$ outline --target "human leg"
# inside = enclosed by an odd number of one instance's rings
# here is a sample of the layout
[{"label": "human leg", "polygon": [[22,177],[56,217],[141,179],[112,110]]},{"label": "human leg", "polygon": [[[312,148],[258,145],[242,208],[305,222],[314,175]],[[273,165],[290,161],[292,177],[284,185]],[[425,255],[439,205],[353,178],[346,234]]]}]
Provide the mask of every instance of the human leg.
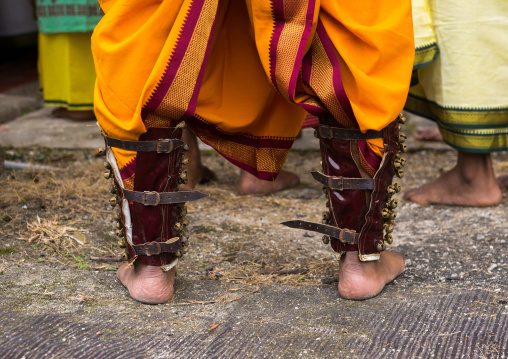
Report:
[{"label": "human leg", "polygon": [[[399,124],[396,120],[380,132],[369,131],[366,135],[357,130],[339,128],[332,116],[322,116],[316,134],[320,139],[323,173],[313,172],[313,177],[323,185],[323,189],[327,197],[328,210],[324,212],[322,225],[299,220],[282,223],[294,228],[299,228],[324,233],[323,240],[325,244],[331,243],[333,249],[340,254],[338,293],[346,299],[363,300],[379,294],[386,284],[404,271],[404,257],[396,252],[384,252],[386,245],[392,243],[393,222],[396,216],[397,202],[390,197],[400,190],[400,185],[391,183],[394,172],[399,178],[403,176],[402,167],[406,162],[399,152],[405,150],[404,142],[405,136],[399,132]],[[385,150],[380,166],[372,176],[362,166],[363,156],[357,142],[371,138],[378,138],[382,136]],[[404,121],[400,115],[400,122]]]}]

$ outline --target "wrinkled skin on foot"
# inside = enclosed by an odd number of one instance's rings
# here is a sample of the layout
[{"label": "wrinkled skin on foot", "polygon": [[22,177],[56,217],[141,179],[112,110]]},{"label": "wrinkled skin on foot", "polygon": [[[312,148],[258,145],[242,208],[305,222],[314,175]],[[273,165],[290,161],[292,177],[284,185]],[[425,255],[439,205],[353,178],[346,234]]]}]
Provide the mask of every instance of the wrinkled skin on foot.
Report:
[{"label": "wrinkled skin on foot", "polygon": [[238,187],[238,193],[241,195],[258,194],[265,195],[286,189],[296,186],[300,183],[299,177],[295,174],[288,171],[282,170],[274,181],[269,181],[261,180],[249,173],[242,170],[240,180]]},{"label": "wrinkled skin on foot", "polygon": [[469,206],[482,207],[496,205],[501,202],[502,196],[500,189],[495,177],[492,166],[491,158],[489,154],[479,154],[460,152],[459,150],[457,164],[454,168],[432,181],[417,188],[407,191],[404,197],[407,200],[423,205],[435,204]]},{"label": "wrinkled skin on foot", "polygon": [[117,276],[121,282],[129,291],[131,297],[137,301],[148,304],[163,304],[173,298],[173,288],[175,277],[175,267],[165,273],[159,266],[149,266],[137,260],[134,265],[129,267],[127,263],[122,264],[117,271]]},{"label": "wrinkled skin on foot", "polygon": [[359,260],[358,252],[350,251],[341,257],[339,264],[339,279],[338,288],[340,296],[345,299],[354,300],[365,300],[377,296],[389,282],[393,280],[405,270],[404,256],[400,253],[388,251],[382,252],[379,260],[363,262]]}]

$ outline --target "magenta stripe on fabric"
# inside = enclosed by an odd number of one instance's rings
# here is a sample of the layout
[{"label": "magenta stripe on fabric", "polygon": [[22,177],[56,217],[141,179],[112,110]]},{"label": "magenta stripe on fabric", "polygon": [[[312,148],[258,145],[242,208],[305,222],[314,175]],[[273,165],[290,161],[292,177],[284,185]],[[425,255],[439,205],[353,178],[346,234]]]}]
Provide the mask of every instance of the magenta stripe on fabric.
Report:
[{"label": "magenta stripe on fabric", "polygon": [[[290,149],[294,141],[295,140],[289,139],[260,139],[248,137],[246,135],[239,133],[231,134],[233,133],[225,133],[219,130],[213,125],[197,119],[195,117],[191,117],[186,121],[189,126],[203,129],[209,132],[214,136],[222,139],[228,142],[232,142],[256,148]],[[213,147],[210,143],[209,145]]]},{"label": "magenta stripe on fabric", "polygon": [[290,80],[288,92],[290,97],[290,100],[294,102],[294,94],[300,70],[305,53],[305,49],[310,35],[312,31],[314,13],[315,5],[315,0],[309,0],[308,5],[306,13],[305,26],[300,42],[295,61],[294,66]]},{"label": "magenta stripe on fabric", "polygon": [[272,83],[277,90],[278,88],[276,78],[277,56],[277,49],[281,34],[285,24],[284,7],[284,0],[271,0],[272,8],[272,14],[274,23],[274,27],[272,35],[270,42],[269,54],[270,74],[270,78]]},{"label": "magenta stripe on fabric", "polygon": [[302,78],[304,82],[308,85],[309,85],[311,77],[312,69],[312,51],[309,51],[304,57],[302,60]]},{"label": "magenta stripe on fabric", "polygon": [[316,32],[320,39],[329,60],[332,65],[333,71],[333,85],[335,92],[335,94],[341,106],[345,113],[353,123],[357,123],[349,101],[349,100],[345,91],[341,75],[340,64],[337,58],[337,54],[333,45],[321,21],[318,21],[317,29]]},{"label": "magenta stripe on fabric", "polygon": [[[312,51],[310,51],[303,57],[302,64],[302,79],[306,86],[312,89],[312,86],[310,86],[310,82],[312,70]],[[327,113],[324,106],[318,106],[313,104],[309,104],[304,102],[299,104],[301,106],[308,112],[313,115],[318,116]],[[314,98],[319,101],[319,98]]]},{"label": "magenta stripe on fabric", "polygon": [[[193,92],[190,102],[186,111],[182,119],[182,120],[186,120],[194,115],[196,109],[198,96],[201,87],[205,72],[207,62],[211,47],[212,40],[216,25],[217,20],[217,16],[215,16],[211,30],[209,36],[204,58],[201,67]],[[217,9],[218,9],[222,0],[217,1]]]},{"label": "magenta stripe on fabric", "polygon": [[148,115],[157,109],[164,98],[172,83],[177,73],[187,49],[204,4],[206,0],[194,0],[188,13],[176,45],[171,57],[168,61],[165,71],[159,83],[141,112],[142,118],[144,121]]},{"label": "magenta stripe on fabric", "polygon": [[134,175],[135,171],[136,163],[136,158],[133,158],[132,160],[128,162],[124,168],[120,170],[120,173],[122,180],[126,180],[130,178]]}]

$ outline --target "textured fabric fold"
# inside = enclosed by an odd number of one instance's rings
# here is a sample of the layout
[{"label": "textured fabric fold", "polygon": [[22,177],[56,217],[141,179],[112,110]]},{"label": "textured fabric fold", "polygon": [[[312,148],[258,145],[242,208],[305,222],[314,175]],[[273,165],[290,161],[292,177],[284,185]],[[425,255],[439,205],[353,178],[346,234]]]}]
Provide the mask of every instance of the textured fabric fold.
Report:
[{"label": "textured fabric fold", "polygon": [[[272,180],[280,170],[308,112],[314,115],[329,113],[344,127],[379,130],[387,126],[402,109],[409,85],[414,54],[410,1],[401,1],[395,7],[387,0],[373,2],[365,0],[342,4],[329,0],[104,0],[100,3],[106,15],[94,31],[93,46],[97,76],[95,103],[97,117],[103,130],[112,137],[135,140],[150,127],[167,127],[185,120],[198,136],[234,164],[263,179]],[[135,161],[135,153],[116,150],[115,155],[122,171]],[[366,162],[373,155],[382,155],[383,142],[372,140],[364,148]]]}]

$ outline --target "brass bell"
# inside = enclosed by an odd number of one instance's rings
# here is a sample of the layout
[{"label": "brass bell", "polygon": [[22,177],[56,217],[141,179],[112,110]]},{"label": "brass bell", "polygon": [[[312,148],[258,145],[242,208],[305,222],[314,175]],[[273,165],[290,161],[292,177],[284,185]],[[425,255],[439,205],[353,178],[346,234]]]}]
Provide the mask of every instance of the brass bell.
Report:
[{"label": "brass bell", "polygon": [[190,222],[187,218],[184,218],[181,223],[183,223],[181,224],[185,227],[184,228],[188,226]]},{"label": "brass bell", "polygon": [[330,236],[326,235],[325,234],[322,238],[322,240],[325,245],[330,243]]},{"label": "brass bell", "polygon": [[184,246],[186,247],[182,247],[182,250],[183,254],[187,253],[188,251],[188,246]]},{"label": "brass bell", "polygon": [[124,241],[123,240],[119,240],[118,242],[117,240],[117,245],[121,248],[125,248],[126,246]]},{"label": "brass bell", "polygon": [[387,208],[383,208],[381,213],[383,218],[386,219],[390,218],[391,212],[391,210]]},{"label": "brass bell", "polygon": [[113,183],[112,182],[110,189],[110,193],[113,194],[117,194],[117,189],[115,184]]},{"label": "brass bell", "polygon": [[183,223],[178,222],[176,223],[175,223],[173,227],[176,232],[182,232],[184,228],[182,224]]},{"label": "brass bell", "polygon": [[118,229],[122,229],[123,227],[122,223],[120,222],[116,222],[116,228]]},{"label": "brass bell", "polygon": [[106,152],[106,148],[102,147],[101,146],[98,150],[98,152],[97,152],[99,156],[106,156],[107,150]]},{"label": "brass bell", "polygon": [[398,138],[398,142],[401,144],[405,142],[407,137],[405,133],[401,132],[400,131]]},{"label": "brass bell", "polygon": [[397,193],[399,193],[400,192],[402,188],[401,188],[400,184],[396,183],[393,184],[393,185],[396,192]]},{"label": "brass bell", "polygon": [[320,165],[322,169],[323,167],[323,162],[324,161],[320,160]]},{"label": "brass bell", "polygon": [[330,220],[330,213],[327,211],[326,211],[322,213],[322,219],[328,221]]},{"label": "brass bell", "polygon": [[398,178],[402,179],[404,175],[404,171],[401,169],[397,169],[395,173]]},{"label": "brass bell", "polygon": [[112,177],[112,173],[111,169],[106,169],[104,173],[104,178],[106,179],[110,179]]},{"label": "brass bell", "polygon": [[187,172],[187,170],[183,169],[179,172],[178,177],[178,182],[181,184],[186,184],[188,179]]},{"label": "brass bell", "polygon": [[387,189],[388,195],[391,196],[395,194],[396,192],[397,194],[397,192],[394,185],[389,185]]},{"label": "brass bell", "polygon": [[388,217],[389,220],[394,221],[397,215],[397,212],[393,211],[391,211],[389,216]]},{"label": "brass bell", "polygon": [[120,222],[122,220],[122,216],[121,212],[117,212],[114,216],[114,220],[117,222]]},{"label": "brass bell", "polygon": [[393,242],[393,238],[391,234],[386,234],[384,238],[384,239],[386,242],[387,243],[391,245]]},{"label": "brass bell", "polygon": [[104,162],[104,167],[109,170],[111,170],[111,166],[108,162]]},{"label": "brass bell", "polygon": [[328,200],[325,204],[325,205],[328,209],[330,206],[330,204]]},{"label": "brass bell", "polygon": [[124,233],[122,229],[117,229],[115,232],[118,237],[122,238],[124,237]]},{"label": "brass bell", "polygon": [[180,164],[183,165],[187,165],[189,163],[189,159],[185,157],[182,157],[180,160]]},{"label": "brass bell", "polygon": [[189,151],[189,147],[190,148],[188,144],[184,144],[182,147],[182,151],[185,152]]},{"label": "brass bell", "polygon": [[122,260],[124,261],[128,261],[129,257],[127,253],[124,252],[122,255]]},{"label": "brass bell", "polygon": [[401,113],[398,117],[399,123],[404,124],[405,124],[407,120],[406,120],[405,116]]},{"label": "brass bell", "polygon": [[386,233],[388,234],[393,232],[394,227],[392,223],[393,222],[387,222],[383,224],[383,227]]},{"label": "brass bell", "polygon": [[319,135],[317,129],[315,129],[314,132],[314,136],[315,138],[319,138]]},{"label": "brass bell", "polygon": [[405,164],[405,159],[403,158],[399,158],[401,159],[396,159],[394,162],[394,168],[397,169],[401,169]]},{"label": "brass bell", "polygon": [[386,246],[384,242],[383,241],[379,241],[376,246],[377,251],[380,252],[384,251],[386,248]]},{"label": "brass bell", "polygon": [[180,250],[176,252],[175,255],[176,258],[181,258],[183,256],[183,252],[184,251]]},{"label": "brass bell", "polygon": [[393,210],[393,209],[397,208],[398,202],[395,200],[390,200],[389,204],[388,202],[388,207]]},{"label": "brass bell", "polygon": [[328,194],[327,187],[323,186],[322,189],[323,192],[326,196]]},{"label": "brass bell", "polygon": [[407,145],[403,144],[405,143],[401,143],[400,142],[399,147],[400,152],[405,153],[407,152]]},{"label": "brass bell", "polygon": [[114,207],[118,204],[118,200],[117,197],[114,197],[110,198],[110,204],[113,208]]}]

